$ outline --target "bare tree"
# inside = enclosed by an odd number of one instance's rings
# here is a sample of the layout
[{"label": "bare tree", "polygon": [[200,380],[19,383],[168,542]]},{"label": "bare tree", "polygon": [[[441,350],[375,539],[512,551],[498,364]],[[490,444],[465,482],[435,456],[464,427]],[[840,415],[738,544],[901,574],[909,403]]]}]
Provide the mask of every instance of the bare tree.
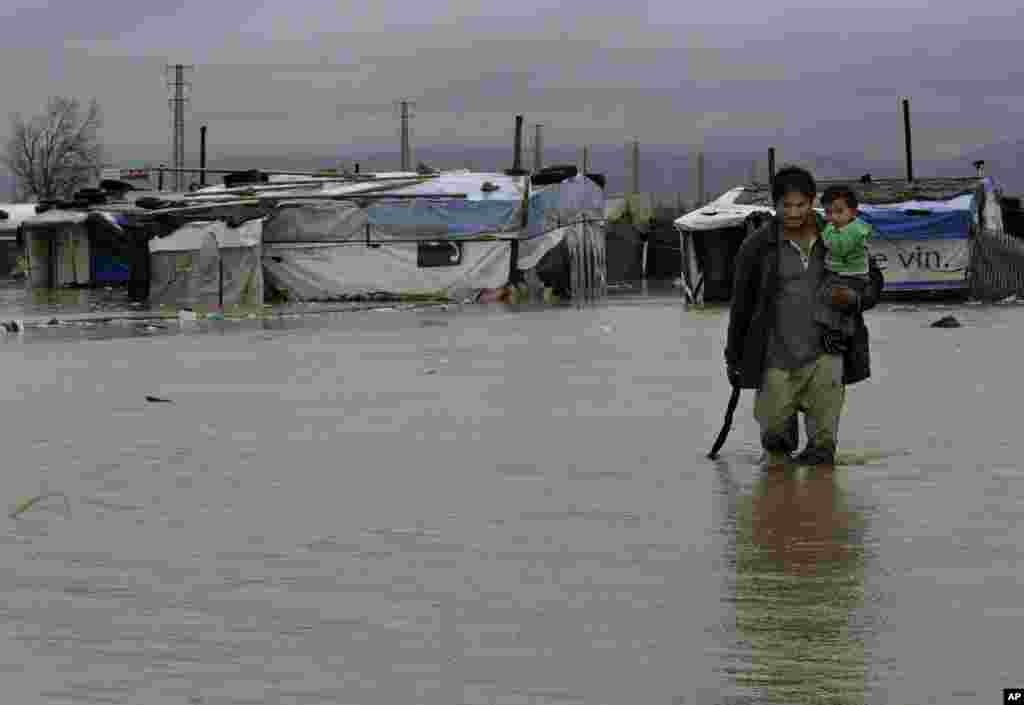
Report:
[{"label": "bare tree", "polygon": [[11,135],[0,159],[16,179],[24,196],[33,196],[39,199],[71,198],[75,190],[86,185],[97,177],[102,164],[103,150],[98,133],[102,123],[101,110],[94,98],[86,109],[75,98],[53,97],[48,101],[45,112],[26,121],[19,113],[11,116]]}]

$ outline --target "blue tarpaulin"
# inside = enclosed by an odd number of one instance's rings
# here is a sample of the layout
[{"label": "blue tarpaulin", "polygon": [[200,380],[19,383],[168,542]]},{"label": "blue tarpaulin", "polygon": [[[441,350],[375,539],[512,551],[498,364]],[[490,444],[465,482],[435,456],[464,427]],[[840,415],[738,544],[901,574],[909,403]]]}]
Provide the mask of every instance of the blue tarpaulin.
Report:
[{"label": "blue tarpaulin", "polygon": [[968,239],[972,215],[971,211],[973,196],[962,196],[948,201],[917,201],[881,206],[862,204],[859,208],[859,217],[874,227],[874,238],[885,240],[913,240]]},{"label": "blue tarpaulin", "polygon": [[[601,216],[604,206],[604,194],[598,186],[582,175],[554,185],[536,187],[529,193],[527,228],[525,234],[520,232],[522,227],[522,196],[509,186],[501,191],[481,194],[478,175],[469,175],[477,180],[464,189],[472,194],[472,198],[396,201],[381,200],[366,207],[368,221],[375,234],[396,233],[403,229],[412,229],[438,236],[468,237],[482,234],[515,233],[522,239],[536,238],[585,212],[592,218]],[[411,187],[395,191],[399,193],[416,192]],[[427,185],[420,185],[419,191],[428,193]]]},{"label": "blue tarpaulin", "polygon": [[[467,239],[484,236],[503,239],[536,240],[553,230],[580,219],[600,219],[604,211],[604,192],[590,179],[580,175],[556,184],[530,187],[528,202],[524,203],[524,178],[493,174],[453,173],[419,185],[374,193],[378,198],[364,207],[350,202],[321,201],[303,204],[296,202],[277,210],[267,218],[263,232],[264,242],[350,242],[367,240],[375,242],[452,239]],[[400,195],[413,193],[432,194],[430,199],[388,199],[390,193]],[[524,230],[524,205],[529,212]],[[446,194],[466,194],[462,197],[447,198]]]},{"label": "blue tarpaulin", "polygon": [[129,266],[123,257],[110,254],[98,254],[93,256],[93,262],[95,278],[95,282],[125,282],[129,280],[130,276],[130,271]]},{"label": "blue tarpaulin", "polygon": [[370,226],[390,228],[406,227],[445,228],[449,234],[469,235],[515,230],[519,228],[520,201],[504,200],[454,200],[448,201],[426,201],[378,202],[366,208]]}]

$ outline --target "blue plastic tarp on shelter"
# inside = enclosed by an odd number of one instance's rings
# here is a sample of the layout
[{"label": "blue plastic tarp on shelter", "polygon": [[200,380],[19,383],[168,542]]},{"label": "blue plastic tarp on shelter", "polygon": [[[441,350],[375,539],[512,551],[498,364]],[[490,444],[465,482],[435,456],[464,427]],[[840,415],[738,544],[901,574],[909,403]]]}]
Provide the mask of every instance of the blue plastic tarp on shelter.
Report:
[{"label": "blue plastic tarp on shelter", "polygon": [[874,237],[883,240],[916,240],[967,239],[972,218],[971,210],[973,197],[968,195],[945,201],[916,201],[883,206],[863,204],[859,207],[859,216],[875,229]]},{"label": "blue plastic tarp on shelter", "polygon": [[[467,173],[447,173],[440,177],[417,184],[395,188],[392,194],[420,194],[465,193],[465,198],[418,200],[382,200],[369,205],[366,210],[368,222],[376,234],[398,236],[404,231],[411,230],[435,237],[454,236],[468,237],[485,234],[514,232],[521,227],[522,190],[521,177],[510,177],[499,174]],[[484,190],[484,185],[488,183],[497,190]]]},{"label": "blue plastic tarp on shelter", "polygon": [[93,257],[95,280],[98,282],[125,282],[129,280],[130,276],[130,269],[123,257],[107,254],[98,254]]},{"label": "blue plastic tarp on shelter", "polygon": [[541,186],[531,192],[528,207],[528,218],[525,239],[533,239],[543,236],[546,232],[580,218],[591,219],[603,218],[605,193],[592,181],[581,174],[555,185]]},{"label": "blue plastic tarp on shelter", "polygon": [[519,201],[499,200],[463,200],[454,199],[437,201],[378,202],[366,208],[370,226],[389,228],[415,227],[443,229],[454,235],[472,235],[491,232],[499,232],[517,229],[519,225],[518,216],[520,205]]}]

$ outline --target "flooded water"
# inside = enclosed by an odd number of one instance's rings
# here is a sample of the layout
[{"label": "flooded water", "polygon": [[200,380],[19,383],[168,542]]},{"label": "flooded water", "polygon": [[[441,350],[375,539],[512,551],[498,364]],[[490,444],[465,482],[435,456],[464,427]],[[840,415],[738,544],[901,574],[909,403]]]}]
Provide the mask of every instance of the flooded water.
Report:
[{"label": "flooded water", "polygon": [[[1018,384],[1024,307],[884,304],[869,314],[875,376],[850,390],[839,446],[855,462],[832,472],[762,473],[750,392],[744,393],[729,440],[716,463],[704,457],[720,426],[729,393],[722,370],[725,312],[687,310],[675,299],[632,296],[585,308],[375,311],[281,320],[168,324],[157,336],[116,337],[114,323],[54,340],[47,328],[2,337],[3,499],[10,512],[22,497],[61,492],[11,519],[0,536],[0,682],[10,703],[249,703],[585,705],[731,703],[1001,703],[1001,689],[1022,684],[1024,502]],[[927,324],[951,313],[964,327],[938,330]]]}]

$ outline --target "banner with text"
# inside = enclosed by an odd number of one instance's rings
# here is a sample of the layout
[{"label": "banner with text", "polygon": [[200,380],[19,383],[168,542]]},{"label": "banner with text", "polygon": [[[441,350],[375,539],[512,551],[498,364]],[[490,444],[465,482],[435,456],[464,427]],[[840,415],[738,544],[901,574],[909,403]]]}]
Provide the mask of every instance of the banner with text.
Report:
[{"label": "banner with text", "polygon": [[885,277],[885,290],[948,288],[967,287],[967,272],[970,256],[970,241],[965,239],[911,240],[878,240],[870,242],[870,249]]}]

